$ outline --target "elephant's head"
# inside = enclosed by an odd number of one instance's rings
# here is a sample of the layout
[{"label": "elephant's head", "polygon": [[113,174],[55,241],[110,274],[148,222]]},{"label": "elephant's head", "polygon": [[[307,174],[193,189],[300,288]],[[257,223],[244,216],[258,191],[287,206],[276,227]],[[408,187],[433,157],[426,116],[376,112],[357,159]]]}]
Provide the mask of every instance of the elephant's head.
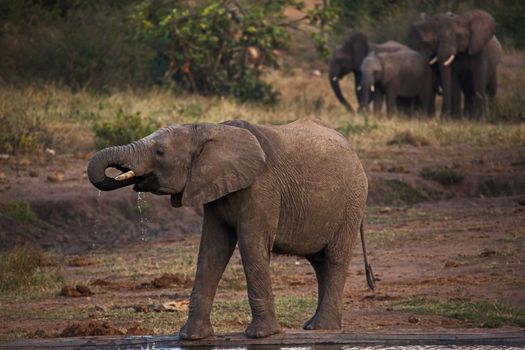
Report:
[{"label": "elephant's head", "polygon": [[491,15],[485,11],[481,10],[472,10],[461,15],[449,14],[443,20],[439,28],[438,35],[438,41],[437,56],[438,60],[441,65],[447,66],[454,60],[455,56],[461,53],[466,53],[471,56],[479,53],[485,46],[494,34],[496,25],[495,21]]},{"label": "elephant's head", "polygon": [[360,72],[359,70],[362,62],[368,53],[368,41],[365,35],[361,33],[355,33],[346,36],[342,44],[335,49],[330,63],[329,72],[329,76],[330,84],[337,98],[345,108],[353,112],[353,109],[342,93],[340,87],[339,80],[349,73],[354,73],[356,84],[360,83]]},{"label": "elephant's head", "polygon": [[455,15],[450,12],[440,13],[430,17],[426,15],[421,16],[419,19],[412,23],[409,29],[408,36],[409,46],[420,53],[426,61],[434,65],[437,61],[436,57],[439,43],[438,35],[441,25],[448,16]]},{"label": "elephant's head", "polygon": [[[245,129],[221,124],[195,124],[193,125],[177,125],[163,128],[144,138],[127,145],[106,148],[96,153],[90,161],[87,170],[89,179],[94,186],[101,190],[107,191],[133,185],[135,191],[141,191],[172,195],[172,205],[194,206],[213,201],[227,194],[247,187],[253,183],[258,175],[266,169],[266,156],[255,136]],[[106,173],[107,168],[116,168],[123,173],[114,177],[109,177]]]},{"label": "elephant's head", "polygon": [[389,78],[385,74],[384,56],[380,54],[376,54],[375,52],[371,52],[363,61],[360,68],[362,76],[360,85],[358,85],[359,97],[359,108],[366,110],[370,101],[371,93],[375,93],[375,87],[376,83],[384,83],[385,78]]}]

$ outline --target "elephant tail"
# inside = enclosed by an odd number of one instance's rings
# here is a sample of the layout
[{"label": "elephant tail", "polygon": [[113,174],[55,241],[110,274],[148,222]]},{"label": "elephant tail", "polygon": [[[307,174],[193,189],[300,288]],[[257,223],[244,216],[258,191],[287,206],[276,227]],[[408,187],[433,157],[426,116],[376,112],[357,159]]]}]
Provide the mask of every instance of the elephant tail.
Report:
[{"label": "elephant tail", "polygon": [[360,234],[363,253],[365,269],[366,277],[367,284],[370,289],[373,290],[375,289],[375,279],[374,277],[372,268],[370,264],[368,263],[366,249],[364,234],[364,220],[361,221],[360,230]]}]

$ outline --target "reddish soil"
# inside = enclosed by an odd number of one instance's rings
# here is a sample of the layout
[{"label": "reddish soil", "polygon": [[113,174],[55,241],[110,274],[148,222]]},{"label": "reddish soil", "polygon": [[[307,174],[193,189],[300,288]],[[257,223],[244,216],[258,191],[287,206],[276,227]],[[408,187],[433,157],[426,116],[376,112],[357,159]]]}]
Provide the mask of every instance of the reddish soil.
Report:
[{"label": "reddish soil", "polygon": [[[370,179],[370,195],[366,226],[369,258],[378,281],[376,292],[366,289],[360,246],[354,249],[345,296],[344,331],[392,331],[403,329],[430,330],[473,328],[480,324],[448,317],[400,311],[392,307],[397,301],[421,297],[434,299],[502,302],[522,309],[525,304],[525,148],[508,149],[464,146],[451,148],[438,147],[383,146],[359,151]],[[117,306],[123,301],[149,308],[147,300],[164,297],[177,300],[187,300],[191,282],[179,275],[161,274],[153,278],[144,270],[135,278],[123,277],[118,270],[111,274],[102,274],[101,256],[107,253],[134,264],[134,258],[148,254],[159,265],[171,263],[165,249],[167,243],[180,245],[196,252],[201,218],[197,210],[190,208],[173,209],[168,198],[146,195],[140,214],[137,208],[137,194],[128,189],[99,194],[86,180],[87,157],[59,156],[45,159],[36,158],[0,160],[0,203],[4,205],[17,201],[26,201],[36,215],[36,221],[28,222],[0,213],[0,249],[6,250],[22,243],[60,251],[67,256],[64,271],[66,281],[81,279],[96,295],[92,297],[69,298],[54,296],[33,300],[0,298],[0,308],[14,310],[19,308],[31,310],[26,316],[9,317],[4,311],[0,338],[64,336],[84,334],[146,334],[156,331],[138,325],[135,319],[123,318],[110,325],[101,321],[107,305]],[[287,269],[272,275],[275,296],[290,295],[316,297],[316,282],[312,269],[305,260],[287,256],[274,256],[272,262]],[[93,324],[81,323],[75,326],[76,318],[58,318],[51,322],[39,318],[38,313],[63,307],[94,308]],[[438,167],[456,168],[465,176],[462,182],[452,185],[443,185],[420,177],[422,167]],[[244,288],[218,291],[217,300],[245,298]],[[388,180],[398,180],[407,186],[402,193],[388,185]],[[232,329],[240,331],[247,325],[240,320]],[[47,179],[57,172],[64,174],[58,181]]]}]

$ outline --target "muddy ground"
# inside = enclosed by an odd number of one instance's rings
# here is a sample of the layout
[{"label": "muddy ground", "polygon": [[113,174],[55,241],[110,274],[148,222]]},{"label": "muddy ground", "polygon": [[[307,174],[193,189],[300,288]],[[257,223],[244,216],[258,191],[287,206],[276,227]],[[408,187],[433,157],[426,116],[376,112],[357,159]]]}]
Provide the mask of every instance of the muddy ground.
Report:
[{"label": "muddy ground", "polygon": [[[347,332],[414,330],[471,329],[483,326],[482,322],[409,310],[398,305],[425,299],[433,300],[500,303],[522,310],[525,306],[525,149],[463,146],[447,147],[434,146],[384,145],[358,150],[369,176],[370,191],[366,225],[369,258],[378,281],[374,293],[366,288],[360,246],[355,247],[346,288],[343,328]],[[29,290],[0,296],[0,339],[27,337],[49,337],[88,334],[90,328],[111,329],[104,334],[120,333],[139,334],[176,332],[184,321],[198,245],[201,218],[198,210],[191,208],[174,209],[169,206],[169,199],[148,194],[139,198],[130,188],[101,194],[89,184],[85,172],[89,155],[65,156],[49,154],[41,157],[5,157],[0,160],[0,202],[4,208],[0,215],[0,249],[7,250],[21,244],[30,244],[59,253],[64,259],[59,271],[63,282],[54,289],[40,293]],[[274,256],[272,263],[273,287],[283,328],[299,328],[315,309],[316,285],[313,270],[304,259],[288,256]],[[217,331],[242,331],[249,321],[243,277],[239,257],[235,255],[219,289],[213,321]],[[464,176],[460,182],[445,185],[421,177],[420,172],[424,167],[453,169]],[[9,214],[7,208],[13,203],[27,203],[35,216],[28,219]],[[59,295],[62,285],[85,285],[90,295],[71,297]]]}]

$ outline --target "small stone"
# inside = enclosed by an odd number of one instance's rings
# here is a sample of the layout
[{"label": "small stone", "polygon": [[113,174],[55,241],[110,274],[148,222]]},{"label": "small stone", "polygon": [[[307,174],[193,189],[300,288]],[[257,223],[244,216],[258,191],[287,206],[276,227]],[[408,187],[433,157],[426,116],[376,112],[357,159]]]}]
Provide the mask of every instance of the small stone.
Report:
[{"label": "small stone", "polygon": [[76,289],[81,295],[82,296],[89,296],[94,294],[87,286],[83,285],[78,285],[77,284]]},{"label": "small stone", "polygon": [[415,324],[419,323],[419,319],[414,316],[411,316],[408,318],[408,322],[414,324]]},{"label": "small stone", "polygon": [[317,77],[321,77],[322,74],[321,73],[319,70],[313,70],[312,73],[312,75]]},{"label": "small stone", "polygon": [[108,307],[104,305],[100,304],[95,304],[94,309],[96,310],[94,311],[106,312],[108,311]]},{"label": "small stone", "polygon": [[56,151],[55,150],[50,148],[46,148],[45,151],[45,153],[49,155],[54,156],[56,155]]},{"label": "small stone", "polygon": [[456,262],[452,261],[446,261],[443,267],[446,268],[444,269],[457,267],[460,265]]},{"label": "small stone", "polygon": [[56,171],[49,175],[48,174],[47,180],[52,183],[58,183],[63,182],[65,177],[64,173],[59,171]]},{"label": "small stone", "polygon": [[8,154],[0,154],[0,160],[8,160],[10,159],[10,155]]}]

